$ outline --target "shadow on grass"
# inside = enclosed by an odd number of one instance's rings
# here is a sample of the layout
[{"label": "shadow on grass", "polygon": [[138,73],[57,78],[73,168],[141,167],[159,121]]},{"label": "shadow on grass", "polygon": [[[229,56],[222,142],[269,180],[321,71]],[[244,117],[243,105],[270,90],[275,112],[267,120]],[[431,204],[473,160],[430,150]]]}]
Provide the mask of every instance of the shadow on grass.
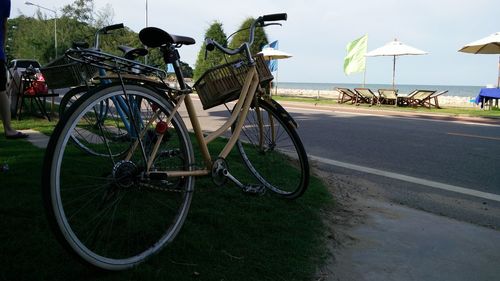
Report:
[{"label": "shadow on grass", "polygon": [[[57,242],[49,229],[42,204],[40,178],[44,150],[35,148],[26,141],[8,141],[0,136],[0,164],[7,163],[10,171],[0,174],[0,252],[0,280],[209,280],[311,280],[317,268],[324,260],[327,254],[324,246],[325,228],[321,220],[321,208],[331,208],[332,198],[318,179],[313,179],[304,196],[295,201],[286,201],[269,194],[259,197],[245,195],[230,185],[216,188],[210,179],[198,180],[188,218],[178,237],[159,254],[138,267],[124,272],[106,273],[90,270],[76,262]],[[231,167],[236,174],[245,173],[245,169],[237,159],[230,159]],[[44,123],[25,121],[33,127],[46,127]],[[22,124],[16,123],[16,129]]]}]

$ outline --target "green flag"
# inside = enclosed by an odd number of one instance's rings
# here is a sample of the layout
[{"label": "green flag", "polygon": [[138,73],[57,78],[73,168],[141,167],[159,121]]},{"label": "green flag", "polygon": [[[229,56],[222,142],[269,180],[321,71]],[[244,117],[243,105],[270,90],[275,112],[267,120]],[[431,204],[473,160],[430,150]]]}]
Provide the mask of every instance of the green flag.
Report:
[{"label": "green flag", "polygon": [[365,70],[366,59],[365,56],[367,50],[367,46],[368,36],[364,34],[364,36],[355,40],[351,42],[346,46],[347,54],[344,60],[344,71],[347,76],[352,73],[361,72]]}]

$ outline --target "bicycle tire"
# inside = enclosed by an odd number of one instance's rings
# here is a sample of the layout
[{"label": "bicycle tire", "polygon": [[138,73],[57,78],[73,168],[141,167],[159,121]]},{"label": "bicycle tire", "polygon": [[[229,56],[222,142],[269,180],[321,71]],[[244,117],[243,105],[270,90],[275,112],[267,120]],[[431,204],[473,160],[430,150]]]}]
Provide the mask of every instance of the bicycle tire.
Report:
[{"label": "bicycle tire", "polygon": [[64,94],[59,104],[59,117],[62,118],[62,117],[72,104],[75,103],[78,98],[82,96],[87,92],[88,92],[90,88],[86,86],[79,86],[74,88],[73,88]]},{"label": "bicycle tire", "polygon": [[[80,86],[75,88],[74,88],[67,92],[63,97],[59,105],[59,115],[61,120],[65,112],[81,97],[86,93],[90,91],[92,88],[85,86]],[[77,144],[82,150],[87,152],[87,153],[95,155],[100,155],[88,147],[85,143],[92,143],[92,140],[88,139],[91,135],[78,134],[76,129],[75,134],[71,136],[71,140]],[[107,106],[109,105],[109,101],[103,102],[102,111],[101,115],[105,115],[107,110]],[[123,132],[122,136],[126,134]],[[106,156],[105,154],[101,156]]]},{"label": "bicycle tire", "polygon": [[[295,199],[301,196],[307,190],[310,175],[309,166],[307,155],[302,143],[295,129],[295,123],[288,113],[280,106],[274,103],[258,99],[251,107],[243,124],[242,130],[236,146],[247,168],[256,179],[268,189],[280,196],[289,199]],[[258,116],[261,116],[260,121]]]},{"label": "bicycle tire", "polygon": [[[94,134],[90,134],[86,128],[82,127],[75,127],[74,131],[70,138],[79,148],[89,154],[97,156],[107,156],[107,151],[101,152],[95,150],[92,147],[94,143],[101,141],[101,136]],[[64,116],[64,111],[67,111],[71,105],[77,101],[81,97],[86,94],[90,95],[97,94],[108,88],[116,86],[116,84],[109,84],[91,88],[81,87],[75,88],[75,91],[66,94],[67,96],[64,106],[61,101],[60,111]],[[95,108],[97,118],[90,120],[86,123],[86,127],[96,127],[103,123],[110,113],[110,98],[100,101],[99,106]],[[127,141],[130,137],[126,127],[115,124],[113,132],[108,134],[110,139]],[[113,156],[119,156],[125,152],[125,150],[121,151],[115,151]],[[63,105],[65,109],[61,109]]]},{"label": "bicycle tire", "polygon": [[[50,139],[45,156],[42,183],[42,190],[46,214],[52,230],[59,241],[71,254],[84,264],[106,270],[122,270],[138,265],[152,255],[158,252],[175,238],[183,224],[188,212],[194,188],[194,177],[164,178],[152,178],[145,172],[146,162],[154,144],[161,143],[150,171],[191,170],[194,162],[194,154],[190,138],[184,123],[179,114],[175,114],[168,126],[168,130],[160,143],[158,134],[136,134],[142,137],[140,146],[131,155],[130,160],[125,156],[115,157],[111,151],[124,143],[107,142],[104,135],[102,146],[106,146],[105,150],[110,150],[108,157],[96,156],[84,152],[69,140],[75,127],[85,118],[90,118],[94,113],[92,108],[104,100],[124,94],[120,84],[102,89],[98,94],[88,93],[80,98],[57,125]],[[172,112],[172,106],[162,93],[137,85],[125,85],[127,98],[140,97],[142,101],[140,108],[144,124],[144,132],[154,131],[154,125],[144,120],[159,122],[163,120]],[[136,139],[129,139],[127,146],[132,148]],[[105,123],[112,118],[113,114],[107,114]]]}]

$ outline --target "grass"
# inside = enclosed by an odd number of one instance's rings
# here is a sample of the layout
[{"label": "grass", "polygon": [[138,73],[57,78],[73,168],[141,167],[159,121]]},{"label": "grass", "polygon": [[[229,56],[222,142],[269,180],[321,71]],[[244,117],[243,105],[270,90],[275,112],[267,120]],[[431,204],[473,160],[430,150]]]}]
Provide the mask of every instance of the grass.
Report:
[{"label": "grass", "polygon": [[[369,109],[376,110],[386,110],[407,112],[439,114],[453,116],[487,117],[500,118],[500,109],[494,108],[491,110],[482,110],[478,108],[444,107],[440,109],[419,107],[396,107],[389,105],[384,105],[380,106],[373,106]],[[329,106],[333,106],[343,108],[357,108],[353,105],[349,104],[340,104],[334,99],[322,99],[298,97],[274,96],[272,98],[280,101],[301,102]],[[359,108],[368,108],[368,105],[361,104]]]},{"label": "grass", "polygon": [[[44,150],[36,148],[26,141],[7,141],[0,130],[0,164],[7,163],[11,170],[0,174],[0,227],[2,231],[0,235],[0,280],[197,280],[311,280],[318,266],[323,263],[327,253],[323,237],[326,230],[321,219],[321,210],[333,206],[332,198],[319,179],[313,178],[310,187],[303,197],[295,201],[285,201],[269,194],[259,197],[245,195],[229,184],[223,187],[217,187],[208,179],[198,180],[189,215],[178,237],[158,255],[136,268],[124,272],[106,273],[91,271],[73,260],[56,241],[49,229],[42,205],[40,180]],[[37,129],[49,135],[56,123],[24,116],[22,121],[12,121],[16,129]],[[245,169],[237,159],[238,155],[231,154],[229,161],[233,172],[238,175],[245,173]],[[215,148],[221,147],[222,143],[214,143]]]}]

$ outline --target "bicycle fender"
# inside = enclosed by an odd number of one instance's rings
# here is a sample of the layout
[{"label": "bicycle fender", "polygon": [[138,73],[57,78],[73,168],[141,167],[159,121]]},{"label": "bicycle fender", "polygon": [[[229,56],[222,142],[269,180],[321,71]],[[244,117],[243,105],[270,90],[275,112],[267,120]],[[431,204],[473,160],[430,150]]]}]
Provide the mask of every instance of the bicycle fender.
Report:
[{"label": "bicycle fender", "polygon": [[298,129],[298,125],[296,121],[294,119],[289,113],[286,109],[284,109],[282,105],[275,101],[275,100],[272,99],[268,101],[270,103],[272,107],[276,109],[279,114],[289,122],[291,126],[292,126],[296,129]]}]

